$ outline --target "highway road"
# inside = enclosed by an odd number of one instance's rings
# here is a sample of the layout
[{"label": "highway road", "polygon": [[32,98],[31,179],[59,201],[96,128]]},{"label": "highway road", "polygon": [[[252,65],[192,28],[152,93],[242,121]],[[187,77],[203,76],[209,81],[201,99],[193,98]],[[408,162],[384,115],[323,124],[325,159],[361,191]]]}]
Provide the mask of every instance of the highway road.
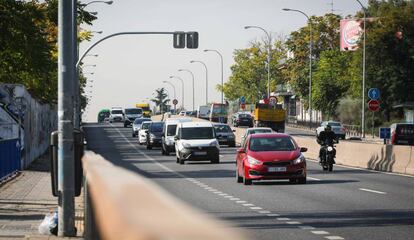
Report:
[{"label": "highway road", "polygon": [[[195,162],[182,165],[176,164],[174,155],[162,156],[160,149],[147,150],[144,146],[138,145],[136,138],[131,138],[131,128],[125,128],[120,124],[88,124],[84,128],[87,135],[88,149],[96,152],[115,164],[145,176],[154,181],[171,194],[202,211],[229,222],[236,227],[246,230],[251,239],[328,239],[332,240],[351,239],[413,239],[414,233],[414,178],[357,169],[335,166],[332,173],[323,172],[318,164],[308,160],[308,184],[304,185],[290,184],[286,181],[256,182],[249,187],[235,182],[235,148],[221,147],[221,164],[212,164],[205,162]],[[295,131],[293,135],[300,135],[302,131]]]}]

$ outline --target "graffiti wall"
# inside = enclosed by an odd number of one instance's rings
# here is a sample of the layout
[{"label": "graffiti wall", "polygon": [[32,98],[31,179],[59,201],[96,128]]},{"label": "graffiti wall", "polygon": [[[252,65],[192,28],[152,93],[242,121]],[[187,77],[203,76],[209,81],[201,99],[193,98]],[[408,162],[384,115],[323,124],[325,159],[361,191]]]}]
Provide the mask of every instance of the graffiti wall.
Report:
[{"label": "graffiti wall", "polygon": [[13,119],[15,125],[21,122],[22,136],[22,168],[26,167],[34,160],[44,153],[48,149],[49,143],[49,136],[51,132],[57,129],[57,113],[56,106],[51,106],[47,104],[41,104],[31,97],[31,96],[22,85],[14,84],[0,84],[0,103],[2,104],[3,112],[7,112],[10,116],[9,120]]}]

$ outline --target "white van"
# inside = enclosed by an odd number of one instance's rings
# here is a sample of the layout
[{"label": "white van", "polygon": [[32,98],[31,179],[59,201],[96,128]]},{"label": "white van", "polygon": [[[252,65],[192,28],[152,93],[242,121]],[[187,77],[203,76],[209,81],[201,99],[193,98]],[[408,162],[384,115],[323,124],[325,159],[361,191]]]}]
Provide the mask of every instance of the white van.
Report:
[{"label": "white van", "polygon": [[110,111],[109,121],[110,123],[117,122],[123,122],[124,120],[124,116],[123,109],[120,107],[112,107]]},{"label": "white van", "polygon": [[189,118],[178,118],[172,119],[168,118],[165,122],[163,130],[162,141],[162,145],[161,149],[162,155],[164,155],[168,156],[170,152],[175,152],[174,139],[175,134],[176,136],[176,129],[178,124],[181,123],[186,122],[190,122],[193,120]]},{"label": "white van", "polygon": [[214,129],[212,123],[208,122],[187,122],[183,123],[179,123],[177,126],[175,138],[175,146],[177,161],[177,163],[182,164],[186,161],[190,161],[209,160],[213,163],[219,163],[219,153],[220,149],[219,144],[216,138]]}]

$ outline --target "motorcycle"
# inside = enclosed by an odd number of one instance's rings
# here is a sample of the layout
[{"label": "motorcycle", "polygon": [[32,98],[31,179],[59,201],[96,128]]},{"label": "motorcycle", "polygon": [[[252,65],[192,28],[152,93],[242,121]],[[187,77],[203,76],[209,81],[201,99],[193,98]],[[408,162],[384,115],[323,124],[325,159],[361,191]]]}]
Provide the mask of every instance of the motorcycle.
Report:
[{"label": "motorcycle", "polygon": [[324,171],[332,171],[333,169],[333,164],[335,164],[335,152],[334,145],[329,145],[325,144],[322,148],[324,153],[321,157],[322,157],[320,163]]}]

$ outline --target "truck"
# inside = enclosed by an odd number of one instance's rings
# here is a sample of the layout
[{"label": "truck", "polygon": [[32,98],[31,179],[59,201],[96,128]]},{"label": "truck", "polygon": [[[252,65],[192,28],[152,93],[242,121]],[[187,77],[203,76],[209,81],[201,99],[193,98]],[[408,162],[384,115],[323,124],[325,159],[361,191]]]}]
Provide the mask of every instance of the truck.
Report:
[{"label": "truck", "polygon": [[198,109],[197,114],[197,118],[208,120],[209,120],[210,110],[210,106],[208,105],[201,105],[203,106],[199,106]]},{"label": "truck", "polygon": [[227,123],[228,107],[228,105],[226,104],[217,103],[213,103],[210,108],[210,112],[209,119],[212,123],[213,122]]},{"label": "truck", "polygon": [[268,105],[270,104],[261,103],[257,103],[255,104],[254,115],[254,126],[257,127],[268,127],[272,128],[275,132],[283,133],[285,130],[286,114],[286,110],[283,109],[281,105],[277,104],[274,106]]},{"label": "truck", "polygon": [[143,112],[143,117],[148,118],[150,118],[152,112],[150,108],[150,104],[148,103],[137,103],[136,106],[136,108],[141,108]]}]

